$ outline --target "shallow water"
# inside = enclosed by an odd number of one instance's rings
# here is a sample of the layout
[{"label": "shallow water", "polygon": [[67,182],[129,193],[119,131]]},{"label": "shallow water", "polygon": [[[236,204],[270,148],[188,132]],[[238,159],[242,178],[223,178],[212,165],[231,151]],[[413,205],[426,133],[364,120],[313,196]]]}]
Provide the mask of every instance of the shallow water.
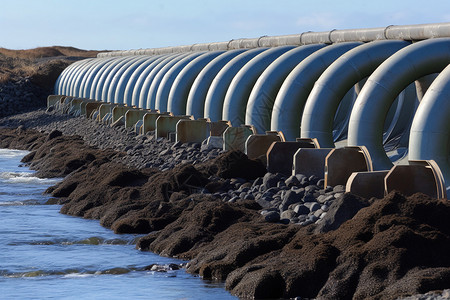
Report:
[{"label": "shallow water", "polygon": [[59,179],[40,179],[33,176],[33,172],[24,167],[19,167],[21,158],[28,152],[22,151],[0,149],[0,299],[123,299],[127,298],[142,299],[237,299],[224,290],[223,284],[205,281],[182,270],[163,272],[146,271],[143,267],[154,264],[182,263],[179,260],[161,257],[152,253],[137,251],[133,242],[138,237],[134,235],[116,235],[111,231],[100,226],[98,221],[68,216],[59,213],[60,205],[42,205],[48,200],[48,196],[42,194],[48,186],[55,184]]}]

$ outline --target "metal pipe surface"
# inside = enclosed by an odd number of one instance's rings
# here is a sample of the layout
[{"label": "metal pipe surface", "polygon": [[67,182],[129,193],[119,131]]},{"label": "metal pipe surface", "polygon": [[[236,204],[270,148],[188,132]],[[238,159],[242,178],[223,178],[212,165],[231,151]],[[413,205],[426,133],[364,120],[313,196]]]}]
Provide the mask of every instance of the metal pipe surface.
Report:
[{"label": "metal pipe surface", "polygon": [[237,50],[233,50],[227,51],[221,54],[209,62],[200,72],[195,79],[192,85],[188,95],[186,107],[186,115],[192,115],[196,119],[204,117],[204,108],[207,94],[208,90],[211,85],[214,78],[223,67],[232,59],[247,50],[243,49],[239,49]]},{"label": "metal pipe surface", "polygon": [[225,96],[228,88],[234,77],[244,65],[254,57],[260,53],[267,50],[267,48],[259,48],[255,49],[252,49],[238,55],[227,63],[217,74],[214,78],[206,96],[204,112],[204,116],[214,122],[222,119],[222,112]]},{"label": "metal pipe surface", "polygon": [[222,120],[229,120],[233,126],[238,126],[245,123],[245,118],[247,103],[252,89],[258,78],[262,73],[273,61],[286,52],[294,48],[292,46],[284,46],[280,47],[275,47],[260,53],[243,66],[235,76],[229,86],[224,100],[222,116]]},{"label": "metal pipe surface", "polygon": [[174,81],[170,89],[168,100],[168,104],[167,109],[175,115],[186,115],[186,109],[189,92],[191,88],[193,83],[197,76],[207,64],[218,56],[224,53],[224,51],[211,51],[203,54],[193,60],[186,65],[177,76]]},{"label": "metal pipe surface", "polygon": [[445,68],[431,85],[422,100],[418,108],[413,121],[410,133],[409,156],[409,160],[432,160],[436,161],[440,168],[447,186],[450,184],[450,165],[448,160],[449,150],[450,124],[449,120],[450,112],[450,65]]},{"label": "metal pipe surface", "polygon": [[324,47],[324,44],[319,44],[317,45],[309,45],[297,47],[283,54],[270,64],[259,77],[250,94],[246,109],[245,124],[253,125],[260,134],[270,130],[270,124],[273,106],[278,92],[283,82],[296,65],[300,63],[304,59],[315,51]]},{"label": "metal pipe surface", "polygon": [[286,78],[281,87],[277,95],[272,112],[271,125],[271,130],[278,131],[283,131],[286,139],[291,141],[300,136],[300,127],[303,110],[307,99],[313,87],[315,82],[326,69],[337,59],[343,54],[352,49],[362,44],[358,42],[352,42],[350,43],[340,43],[331,45],[316,51],[305,59],[292,70]]},{"label": "metal pipe surface", "polygon": [[375,28],[355,29],[333,30],[322,32],[306,32],[298,34],[275,36],[265,36],[257,38],[250,38],[234,39],[227,42],[219,42],[170,47],[156,48],[136,50],[116,51],[99,53],[97,57],[121,56],[130,55],[130,51],[141,54],[150,55],[170,53],[177,53],[193,51],[200,49],[203,51],[226,50],[247,48],[271,47],[290,45],[297,46],[311,44],[320,44],[324,43],[329,44],[343,42],[367,42],[377,40],[402,40],[415,41],[443,37],[450,37],[450,22],[445,23],[420,24],[416,25],[391,25],[384,27]]},{"label": "metal pipe surface", "polygon": [[376,41],[361,45],[348,51],[333,62],[321,75],[317,80],[307,99],[302,117],[301,126],[301,138],[317,138],[321,147],[330,148],[334,148],[333,127],[333,123],[334,117],[343,98],[348,91],[357,83],[369,75],[384,61],[394,53],[400,49],[411,44],[404,41]]},{"label": "metal pipe surface", "polygon": [[392,164],[384,151],[382,138],[384,121],[387,113],[392,103],[400,92],[417,79],[430,74],[442,71],[450,62],[450,38],[438,38],[415,43],[397,52],[380,65],[368,79],[356,101],[350,117],[349,125],[348,144],[351,146],[360,146],[364,145],[368,150],[372,158],[374,170],[386,170],[391,168]]}]

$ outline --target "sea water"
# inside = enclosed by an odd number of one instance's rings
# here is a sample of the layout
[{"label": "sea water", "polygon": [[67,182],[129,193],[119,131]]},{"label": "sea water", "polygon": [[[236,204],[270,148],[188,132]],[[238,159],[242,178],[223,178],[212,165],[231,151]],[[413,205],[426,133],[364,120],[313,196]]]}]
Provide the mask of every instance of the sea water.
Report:
[{"label": "sea water", "polygon": [[146,266],[153,264],[167,265],[172,263],[181,264],[179,260],[162,257],[149,252],[142,252],[135,249],[134,241],[138,237],[134,235],[117,235],[107,229],[100,226],[98,220],[90,220],[59,214],[60,205],[44,205],[49,197],[42,194],[48,187],[56,183],[61,179],[42,179],[35,177],[33,172],[25,167],[20,167],[20,159],[28,152],[15,150],[0,149],[0,299],[237,299],[226,292],[222,283],[210,282],[186,273],[183,269],[160,272],[145,270]]}]

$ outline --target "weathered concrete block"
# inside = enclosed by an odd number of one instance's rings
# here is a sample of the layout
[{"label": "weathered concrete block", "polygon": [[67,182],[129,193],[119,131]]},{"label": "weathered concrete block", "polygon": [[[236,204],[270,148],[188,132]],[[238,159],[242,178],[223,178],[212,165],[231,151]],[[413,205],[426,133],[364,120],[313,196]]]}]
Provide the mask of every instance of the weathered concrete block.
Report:
[{"label": "weathered concrete block", "polygon": [[[106,103],[102,102],[94,101],[92,102],[87,102],[84,109],[84,115],[89,118],[91,118],[92,113],[97,110],[98,110],[101,105]],[[83,110],[82,108],[82,112],[83,114]]]},{"label": "weathered concrete block", "polygon": [[200,143],[207,138],[208,138],[210,130],[210,123],[206,119],[200,120],[189,120],[183,119],[178,121],[176,125],[176,142],[186,143],[187,142],[191,142]]},{"label": "weathered concrete block", "polygon": [[283,136],[278,135],[278,132],[268,132],[265,134],[253,134],[248,137],[245,143],[245,153],[249,159],[255,159],[262,156],[266,159],[267,152],[271,145],[275,142],[280,142],[284,140]]},{"label": "weathered concrete block", "polygon": [[125,106],[119,105],[118,105],[113,108],[112,109],[112,123],[115,123],[119,118],[124,117],[125,117],[126,112],[131,109],[133,108]]},{"label": "weathered concrete block", "polygon": [[325,186],[345,185],[348,179],[353,172],[372,171],[371,162],[367,160],[368,158],[364,147],[347,147],[334,149],[327,155],[325,161]]},{"label": "weathered concrete block", "polygon": [[225,130],[223,134],[224,144],[223,149],[227,151],[230,150],[237,150],[241,151],[245,154],[245,143],[248,137],[252,134],[256,134],[256,131],[254,127],[250,125],[242,125],[238,127],[229,127]]},{"label": "weathered concrete block", "polygon": [[159,116],[163,115],[167,115],[172,116],[172,114],[167,112],[161,113],[158,111],[150,111],[145,114],[143,118],[143,134],[145,134],[149,131],[154,131],[156,128],[156,121]]},{"label": "weathered concrete block", "polygon": [[47,107],[54,106],[58,103],[60,103],[62,98],[66,96],[63,95],[49,95],[47,98]]},{"label": "weathered concrete block", "polygon": [[335,148],[321,148],[317,149],[313,148],[299,148],[295,153],[293,158],[292,175],[301,174],[308,176],[314,175],[321,179],[325,179],[325,163],[327,155]]},{"label": "weathered concrete block", "polygon": [[396,190],[407,196],[420,192],[428,195],[434,198],[446,199],[447,197],[445,190],[445,185],[441,171],[434,161],[413,161],[411,165],[396,165],[389,171],[385,178],[385,195],[392,191]]},{"label": "weathered concrete block", "polygon": [[138,121],[143,119],[143,117],[147,112],[146,110],[138,109],[131,109],[125,112],[125,128],[130,128],[135,126]]},{"label": "weathered concrete block", "polygon": [[229,127],[231,127],[231,122],[229,121],[221,120],[219,121],[210,123],[210,135],[213,136],[223,136],[224,131]]},{"label": "weathered concrete block", "polygon": [[385,191],[385,178],[389,171],[358,172],[352,173],[347,181],[346,186],[346,191],[361,197],[368,199],[372,197],[375,197],[380,199],[384,197]]},{"label": "weathered concrete block", "polygon": [[175,116],[165,115],[161,115],[156,119],[155,138],[161,137],[168,138],[169,138],[169,133],[174,132],[176,132],[176,126],[179,120],[186,119],[192,119],[192,117],[190,116]]},{"label": "weathered concrete block", "polygon": [[111,114],[112,113],[112,109],[118,105],[116,104],[106,103],[101,105],[100,104],[99,111],[99,121],[105,122],[105,120],[104,119],[107,114]]},{"label": "weathered concrete block", "polygon": [[291,175],[293,170],[294,156],[298,149],[303,148],[317,148],[317,142],[314,142],[315,139],[303,139],[295,142],[290,141],[282,142],[278,142],[272,143],[267,152],[267,166],[268,172],[273,173],[280,173],[284,174],[288,176]]}]

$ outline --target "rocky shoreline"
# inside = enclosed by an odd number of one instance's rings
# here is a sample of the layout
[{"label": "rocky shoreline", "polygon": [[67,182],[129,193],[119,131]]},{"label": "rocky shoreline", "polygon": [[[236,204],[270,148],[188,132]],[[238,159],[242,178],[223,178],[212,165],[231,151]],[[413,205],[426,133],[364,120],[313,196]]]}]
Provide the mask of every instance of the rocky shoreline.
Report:
[{"label": "rocky shoreline", "polygon": [[397,193],[392,193],[383,199],[363,199],[344,193],[342,187],[323,187],[323,182],[300,175],[286,178],[278,174],[268,174],[260,162],[249,160],[240,152],[223,152],[218,149],[208,149],[198,144],[174,144],[162,139],[156,140],[150,135],[140,137],[125,129],[106,126],[84,118],[77,118],[55,112],[47,113],[43,109],[0,119],[0,147],[31,150],[23,161],[46,177],[66,177],[62,182],[47,191],[55,198],[51,202],[64,204],[60,212],[86,218],[99,219],[102,225],[120,233],[143,233],[147,235],[139,240],[137,247],[142,250],[189,260],[187,271],[209,279],[224,280],[230,293],[245,298],[389,299],[450,288],[450,204],[418,194],[407,198]]}]

